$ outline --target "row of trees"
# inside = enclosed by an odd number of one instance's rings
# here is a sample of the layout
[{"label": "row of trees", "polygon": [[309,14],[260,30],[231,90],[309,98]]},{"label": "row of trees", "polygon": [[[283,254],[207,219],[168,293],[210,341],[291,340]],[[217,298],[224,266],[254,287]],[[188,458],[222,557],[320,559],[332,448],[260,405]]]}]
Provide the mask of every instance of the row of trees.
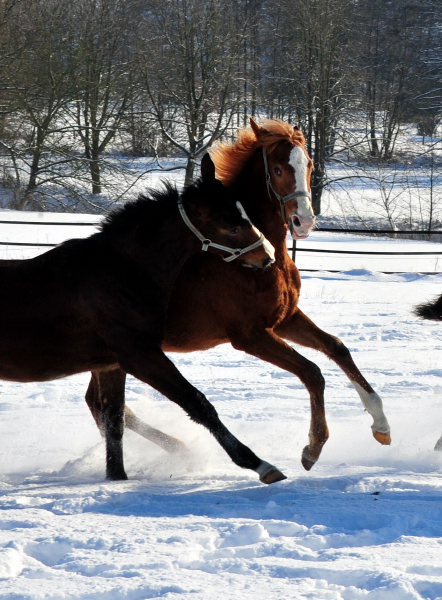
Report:
[{"label": "row of trees", "polygon": [[78,194],[79,182],[87,182],[92,192],[91,202],[96,202],[106,180],[106,157],[116,150],[134,155],[185,157],[186,181],[192,180],[196,161],[216,139],[233,135],[237,128],[246,125],[250,116],[280,118],[301,126],[306,135],[308,150],[315,162],[312,190],[316,212],[320,212],[321,193],[326,183],[326,162],[341,157],[343,149],[360,160],[385,161],[395,158],[397,136],[404,123],[414,122],[422,136],[433,136],[442,116],[442,0],[188,0],[0,0],[0,151],[12,167],[6,173],[15,192],[14,205],[22,210],[30,206],[43,188]]}]

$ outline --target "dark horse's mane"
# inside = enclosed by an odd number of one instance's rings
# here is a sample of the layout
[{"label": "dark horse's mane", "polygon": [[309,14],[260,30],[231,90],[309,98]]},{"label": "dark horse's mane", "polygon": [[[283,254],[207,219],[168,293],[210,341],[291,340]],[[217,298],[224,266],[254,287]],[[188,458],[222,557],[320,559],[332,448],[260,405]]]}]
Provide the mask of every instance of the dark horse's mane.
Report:
[{"label": "dark horse's mane", "polygon": [[179,194],[177,187],[173,184],[169,182],[163,182],[164,188],[159,190],[153,189],[149,189],[144,193],[139,195],[136,200],[130,201],[120,208],[118,208],[109,213],[102,223],[100,229],[106,235],[116,237],[123,235],[134,228],[134,226],[142,227],[144,233],[148,233],[158,227],[159,223],[166,219],[177,205]]},{"label": "dark horse's mane", "polygon": [[[140,194],[136,200],[128,202],[123,206],[112,211],[104,220],[101,225],[101,231],[108,236],[117,237],[125,234],[137,227],[144,235],[148,235],[158,229],[159,225],[171,215],[173,211],[178,211],[178,200],[180,193],[175,184],[163,180],[163,189],[148,189],[144,194]],[[216,203],[224,200],[225,196],[219,193],[224,189],[220,181],[208,182],[199,177],[192,185],[185,188],[182,194],[184,206],[188,200],[197,205],[203,202],[213,210],[216,210]]]}]

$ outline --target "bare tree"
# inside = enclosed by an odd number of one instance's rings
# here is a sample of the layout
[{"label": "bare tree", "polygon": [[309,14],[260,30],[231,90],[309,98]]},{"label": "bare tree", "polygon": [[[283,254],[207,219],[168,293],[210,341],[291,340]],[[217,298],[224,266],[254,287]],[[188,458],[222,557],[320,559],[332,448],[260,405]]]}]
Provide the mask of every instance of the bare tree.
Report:
[{"label": "bare tree", "polygon": [[321,194],[325,184],[325,164],[334,147],[336,129],[340,113],[345,105],[345,99],[347,68],[347,47],[349,35],[352,0],[286,0],[284,4],[283,22],[287,33],[284,43],[285,49],[285,75],[296,98],[299,119],[306,136],[308,150],[314,161],[315,167],[312,177],[312,198],[315,214],[321,214]]},{"label": "bare tree", "polygon": [[414,120],[416,105],[413,98],[421,95],[422,85],[422,45],[426,42],[424,5],[427,1],[405,0],[399,1],[363,0],[355,6],[358,12],[357,37],[354,44],[358,49],[357,63],[360,69],[360,87],[357,95],[361,99],[369,120],[369,140],[371,156],[386,159],[392,159],[398,134],[404,122]]},{"label": "bare tree", "polygon": [[93,194],[100,194],[102,190],[101,174],[102,156],[122,126],[124,116],[133,90],[132,61],[133,40],[137,30],[137,3],[130,0],[76,0],[71,9],[70,20],[71,29],[76,35],[76,44],[70,55],[75,87],[75,101],[72,116],[76,124],[76,131],[81,141],[90,170]]},{"label": "bare tree", "polygon": [[64,59],[72,41],[66,25],[66,13],[67,3],[53,0],[29,0],[25,3],[18,2],[10,7],[7,16],[7,35],[5,44],[8,49],[10,59],[3,69],[3,80],[4,116],[2,146],[9,154],[14,165],[16,194],[14,206],[23,210],[30,204],[40,183],[44,180],[50,180],[66,161],[66,147],[64,140],[68,126],[63,121],[62,114],[72,97],[71,72]]},{"label": "bare tree", "polygon": [[185,183],[192,181],[196,161],[227,128],[237,103],[237,98],[232,97],[231,91],[235,80],[239,42],[230,4],[220,0],[152,0],[149,13],[145,16],[144,29],[139,48],[139,63],[142,76],[141,87],[148,97],[150,103],[149,110],[154,117],[165,139],[179,152],[187,158]]}]

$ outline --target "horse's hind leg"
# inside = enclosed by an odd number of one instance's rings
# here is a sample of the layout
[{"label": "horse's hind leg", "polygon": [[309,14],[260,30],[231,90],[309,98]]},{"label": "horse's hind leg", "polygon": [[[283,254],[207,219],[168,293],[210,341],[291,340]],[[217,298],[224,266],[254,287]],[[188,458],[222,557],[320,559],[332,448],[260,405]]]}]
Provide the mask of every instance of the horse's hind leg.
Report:
[{"label": "horse's hind leg", "polygon": [[310,395],[311,409],[311,419],[309,435],[309,443],[303,450],[301,461],[306,470],[310,470],[319,458],[321,451],[329,436],[324,407],[324,391],[325,383],[319,367],[298,353],[273,332],[269,330],[257,330],[246,333],[237,328],[229,337],[233,346],[281,368],[296,375],[306,387]]},{"label": "horse's hind leg", "polygon": [[125,472],[123,458],[123,446],[122,441],[124,429],[124,407],[125,373],[118,368],[110,371],[102,372],[97,371],[93,372],[86,396],[86,401],[99,428],[106,442],[106,477],[111,480],[126,480],[127,476]]},{"label": "horse's hind leg", "polygon": [[129,407],[125,405],[125,427],[131,430],[157,445],[168,452],[173,453],[180,452],[186,448],[185,444],[176,438],[168,435],[157,429],[149,425],[137,417]]},{"label": "horse's hind leg", "polygon": [[373,417],[372,434],[378,442],[384,445],[389,445],[391,441],[390,434],[390,427],[383,411],[382,400],[362,375],[354,363],[349,351],[338,338],[327,333],[318,328],[302,311],[298,310],[292,318],[276,329],[278,335],[297,344],[317,350],[322,352],[337,364],[347,376],[357,391],[367,412]]},{"label": "horse's hind leg", "polygon": [[160,347],[144,344],[135,348],[125,345],[126,350],[119,358],[119,363],[124,370],[153,387],[185,410],[192,420],[206,427],[226,452],[235,464],[243,468],[251,469],[257,472],[261,481],[268,484],[286,478],[280,471],[254,454],[250,449],[239,441],[225,426],[220,420],[215,409],[203,394],[189,383],[181,374],[172,362],[162,351]]},{"label": "horse's hind leg", "polygon": [[154,428],[145,423],[135,415],[129,407],[125,406],[125,386],[126,374],[118,368],[111,371],[99,371],[93,372],[86,396],[87,403],[101,433],[106,440],[106,453],[107,477],[111,479],[126,479],[123,463],[122,440],[119,433],[121,428],[121,413],[119,409],[112,416],[110,406],[123,406],[124,410],[123,421],[123,426],[133,431],[171,453],[181,451],[186,447],[181,441]]}]

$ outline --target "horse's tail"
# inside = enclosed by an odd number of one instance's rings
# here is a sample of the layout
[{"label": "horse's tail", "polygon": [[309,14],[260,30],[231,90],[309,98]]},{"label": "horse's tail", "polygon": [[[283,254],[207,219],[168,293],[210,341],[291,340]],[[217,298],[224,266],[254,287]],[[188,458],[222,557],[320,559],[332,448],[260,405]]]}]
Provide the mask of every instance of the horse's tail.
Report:
[{"label": "horse's tail", "polygon": [[416,306],[413,311],[415,315],[425,320],[429,320],[442,321],[442,294],[440,297],[431,302],[426,303]]}]

